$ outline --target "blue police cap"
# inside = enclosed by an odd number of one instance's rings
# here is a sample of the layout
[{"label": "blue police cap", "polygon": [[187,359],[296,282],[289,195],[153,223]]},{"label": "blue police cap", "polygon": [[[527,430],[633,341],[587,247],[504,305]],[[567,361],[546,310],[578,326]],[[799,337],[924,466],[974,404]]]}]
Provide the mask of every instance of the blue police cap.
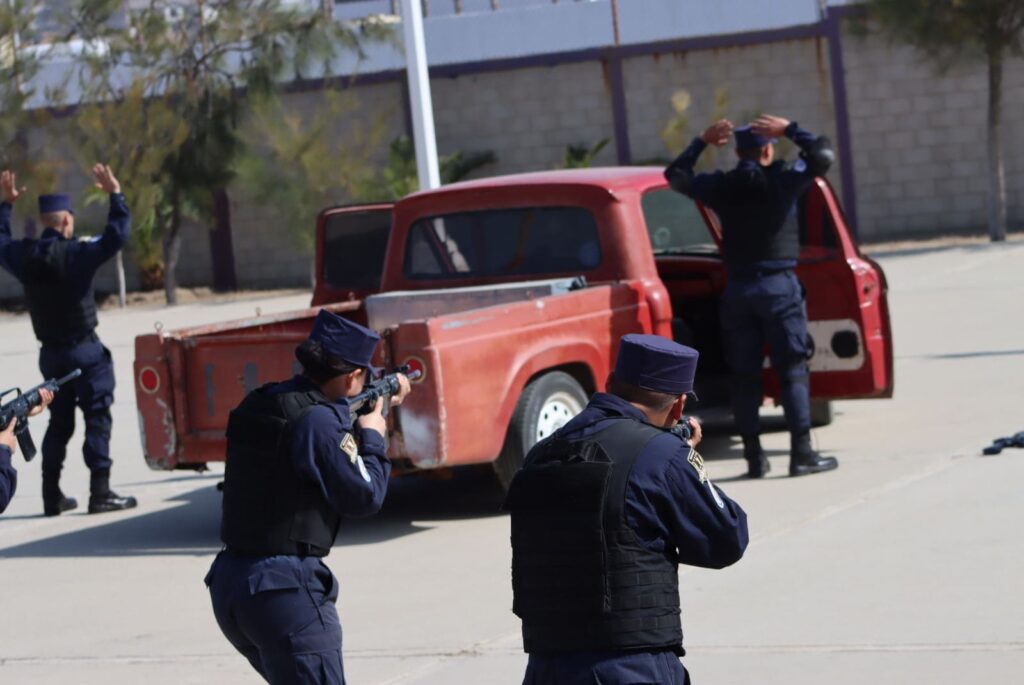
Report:
[{"label": "blue police cap", "polygon": [[67,194],[43,194],[38,197],[38,206],[40,214],[47,214],[62,211],[66,211],[73,214],[70,198]]},{"label": "blue police cap", "polygon": [[695,349],[685,346],[663,337],[653,335],[629,334],[622,337],[613,376],[618,380],[649,390],[671,395],[692,394],[694,378],[697,366],[699,354]]},{"label": "blue police cap", "polygon": [[318,313],[309,336],[309,340],[318,343],[325,353],[335,358],[356,366],[370,369],[371,373],[377,373],[380,369],[370,363],[376,348],[381,338],[376,332],[339,316],[325,309],[321,309]]},{"label": "blue police cap", "polygon": [[776,140],[775,139],[754,133],[750,125],[734,128],[734,135],[737,149],[760,148],[772,143]]}]

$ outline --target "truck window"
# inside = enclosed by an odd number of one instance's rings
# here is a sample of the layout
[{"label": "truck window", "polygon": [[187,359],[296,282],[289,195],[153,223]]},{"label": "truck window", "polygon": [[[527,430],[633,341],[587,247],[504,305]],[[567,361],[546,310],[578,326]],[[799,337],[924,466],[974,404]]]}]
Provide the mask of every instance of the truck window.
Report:
[{"label": "truck window", "polygon": [[696,204],[689,198],[671,189],[660,189],[645,193],[642,198],[641,205],[654,254],[687,254],[714,255],[719,253],[719,249]]},{"label": "truck window", "polygon": [[597,268],[601,262],[601,252],[596,221],[588,210],[576,207],[539,207],[473,211],[444,215],[419,220],[411,227],[406,247],[405,272],[409,278],[442,280],[446,279],[587,272]]},{"label": "truck window", "polygon": [[330,287],[340,289],[356,289],[379,290],[386,248],[391,226],[391,211],[378,211],[348,212],[327,216],[324,225],[324,282]]}]

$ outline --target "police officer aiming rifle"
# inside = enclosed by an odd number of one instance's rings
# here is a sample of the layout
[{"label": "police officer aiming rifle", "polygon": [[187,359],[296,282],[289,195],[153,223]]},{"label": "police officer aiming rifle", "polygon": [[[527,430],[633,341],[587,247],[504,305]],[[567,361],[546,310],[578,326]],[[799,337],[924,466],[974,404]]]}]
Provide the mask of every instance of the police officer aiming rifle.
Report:
[{"label": "police officer aiming rifle", "polygon": [[384,403],[389,392],[391,404],[399,405],[411,389],[406,375],[396,374],[376,383],[371,411],[353,419],[348,400],[358,398],[377,369],[370,364],[380,338],[375,332],[321,309],[307,340],[295,350],[304,371],[288,381],[268,384],[250,393],[229,416],[221,536],[225,548],[216,558],[206,578],[216,619],[224,635],[266,680],[272,683],[344,683],[340,623],[335,605],[338,594],[338,581],[322,561],[334,543],[342,516],[369,516],[381,509],[392,465],[386,457]]},{"label": "police officer aiming rifle", "polygon": [[672,431],[692,390],[698,352],[653,334],[623,336],[614,371],[607,381],[608,393],[596,393],[582,413],[531,449],[510,487],[504,507],[511,512],[513,610],[522,620],[523,649],[530,655],[523,685],[591,685],[595,683],[651,683],[683,685],[689,681],[679,657],[684,654],[678,564],[720,568],[738,561],[749,542],[745,512],[709,481],[701,458],[693,449],[701,437],[699,424],[690,419],[691,437]]},{"label": "police officer aiming rifle", "polygon": [[[44,384],[20,397],[30,396],[34,390],[37,398],[31,402],[23,402],[23,405],[9,410],[9,405],[0,408],[0,426],[4,426],[0,434],[0,513],[5,511],[17,488],[17,473],[11,460],[19,444],[25,441],[16,431],[17,424],[32,416],[39,414],[51,403],[55,393]],[[20,429],[27,436],[27,425]],[[26,461],[32,458],[26,454]]]}]

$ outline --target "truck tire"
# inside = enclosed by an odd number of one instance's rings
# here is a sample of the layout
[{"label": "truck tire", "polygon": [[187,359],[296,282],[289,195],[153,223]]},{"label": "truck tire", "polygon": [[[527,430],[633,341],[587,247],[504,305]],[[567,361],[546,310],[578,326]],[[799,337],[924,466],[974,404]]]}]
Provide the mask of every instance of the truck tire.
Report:
[{"label": "truck tire", "polygon": [[831,401],[825,400],[811,400],[810,405],[810,415],[812,427],[823,427],[831,424],[834,417],[833,409]]},{"label": "truck tire", "polygon": [[494,472],[503,491],[507,491],[516,472],[521,468],[525,455],[538,441],[547,437],[586,407],[587,396],[580,384],[569,374],[558,371],[552,371],[536,379],[528,384],[520,397],[512,416],[504,444],[498,457],[493,463]]}]

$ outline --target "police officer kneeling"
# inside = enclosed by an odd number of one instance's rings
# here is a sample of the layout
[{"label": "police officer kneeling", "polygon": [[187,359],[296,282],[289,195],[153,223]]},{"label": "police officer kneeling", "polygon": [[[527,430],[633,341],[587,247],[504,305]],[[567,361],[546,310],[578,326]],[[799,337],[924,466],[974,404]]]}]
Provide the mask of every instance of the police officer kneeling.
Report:
[{"label": "police officer kneeling", "polygon": [[[514,611],[522,620],[524,649],[530,656],[523,685],[589,685],[593,683],[687,683],[689,678],[679,658],[683,653],[678,574],[679,563],[719,569],[740,560],[748,542],[746,514],[739,506],[715,488],[707,478],[702,460],[686,439],[670,430],[680,419],[687,396],[692,390],[698,352],[656,335],[623,336],[614,371],[607,381],[608,393],[596,393],[582,413],[532,449],[511,484],[504,508],[511,510]],[[694,444],[700,440],[700,426],[689,418]]]},{"label": "police officer kneeling", "polygon": [[[321,560],[333,545],[342,516],[365,516],[377,513],[383,502],[391,469],[386,453],[386,423],[380,401],[371,413],[352,421],[345,399],[361,392],[372,368],[370,361],[380,338],[375,332],[321,309],[308,339],[295,350],[304,372],[288,381],[268,384],[250,393],[229,417],[221,536],[226,548],[217,556],[206,579],[218,625],[231,643],[269,683],[344,683],[341,647],[342,632],[335,604],[338,594],[337,580]],[[399,404],[410,391],[407,378],[399,376],[402,388],[391,404]]]}]

